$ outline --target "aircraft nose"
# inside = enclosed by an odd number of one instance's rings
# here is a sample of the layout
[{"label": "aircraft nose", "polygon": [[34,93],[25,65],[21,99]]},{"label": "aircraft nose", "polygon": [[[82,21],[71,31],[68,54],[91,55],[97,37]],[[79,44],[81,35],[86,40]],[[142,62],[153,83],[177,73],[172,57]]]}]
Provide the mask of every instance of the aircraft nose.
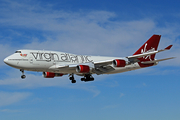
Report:
[{"label": "aircraft nose", "polygon": [[5,58],[4,61],[4,63],[8,64],[8,58]]}]

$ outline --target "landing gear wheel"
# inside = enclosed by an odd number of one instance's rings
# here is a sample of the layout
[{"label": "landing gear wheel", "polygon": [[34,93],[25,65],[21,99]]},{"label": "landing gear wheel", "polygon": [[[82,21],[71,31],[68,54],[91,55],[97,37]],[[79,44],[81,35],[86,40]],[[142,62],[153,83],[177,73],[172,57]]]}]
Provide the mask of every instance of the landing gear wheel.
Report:
[{"label": "landing gear wheel", "polygon": [[75,83],[76,83],[76,80],[73,80],[70,82]]},{"label": "landing gear wheel", "polygon": [[71,77],[68,79],[73,80],[74,80],[74,77]]},{"label": "landing gear wheel", "polygon": [[94,79],[91,74],[87,74],[83,77],[85,78],[81,78],[81,81],[87,82],[90,81],[94,81]]},{"label": "landing gear wheel", "polygon": [[93,76],[92,78],[89,79],[93,81],[94,81],[94,80]]},{"label": "landing gear wheel", "polygon": [[81,81],[85,81],[85,78],[81,78]]},{"label": "landing gear wheel", "polygon": [[21,78],[24,79],[27,77],[24,75],[22,75]]}]

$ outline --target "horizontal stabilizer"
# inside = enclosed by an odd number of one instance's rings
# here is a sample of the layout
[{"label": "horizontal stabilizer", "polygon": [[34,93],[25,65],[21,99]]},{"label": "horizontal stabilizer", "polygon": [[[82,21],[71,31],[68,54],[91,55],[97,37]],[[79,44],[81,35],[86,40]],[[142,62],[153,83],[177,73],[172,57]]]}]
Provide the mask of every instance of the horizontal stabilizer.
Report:
[{"label": "horizontal stabilizer", "polygon": [[158,62],[167,60],[176,58],[174,57],[169,58],[162,59],[150,61],[140,62],[143,64],[150,64]]},{"label": "horizontal stabilizer", "polygon": [[126,57],[129,59],[135,58],[139,58],[150,55],[158,53],[163,51],[170,50],[170,48],[173,46],[171,45],[170,45],[164,49],[155,51],[149,52],[144,53],[131,56]]}]

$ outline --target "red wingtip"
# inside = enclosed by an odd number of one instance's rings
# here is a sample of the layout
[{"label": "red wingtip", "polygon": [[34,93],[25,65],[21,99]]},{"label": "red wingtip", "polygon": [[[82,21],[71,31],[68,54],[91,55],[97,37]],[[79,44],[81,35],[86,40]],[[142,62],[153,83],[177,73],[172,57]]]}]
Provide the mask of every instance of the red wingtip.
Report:
[{"label": "red wingtip", "polygon": [[169,46],[164,49],[168,49],[167,50],[172,49],[170,48],[174,45],[169,45]]}]

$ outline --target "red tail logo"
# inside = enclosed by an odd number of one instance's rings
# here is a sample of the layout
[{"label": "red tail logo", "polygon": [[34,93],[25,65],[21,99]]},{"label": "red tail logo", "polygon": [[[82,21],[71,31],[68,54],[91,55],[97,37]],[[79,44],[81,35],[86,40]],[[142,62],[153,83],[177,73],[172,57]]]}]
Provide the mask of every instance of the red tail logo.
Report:
[{"label": "red tail logo", "polygon": [[[141,46],[133,55],[142,54],[147,52],[151,52],[157,50],[161,36],[159,35],[153,35],[150,39]],[[155,56],[155,54],[151,55],[145,56],[141,58],[137,58],[142,62],[143,61],[150,61],[154,60]],[[140,65],[141,63],[138,64],[142,67],[146,67],[148,65],[143,66],[145,65]]]},{"label": "red tail logo", "polygon": [[[147,50],[148,43],[145,43],[144,49],[141,49],[141,54],[148,52],[151,52],[157,50],[155,48],[151,47],[151,49]],[[149,61],[150,60],[151,61],[155,58],[151,58],[151,55],[146,56],[142,57],[144,60],[148,60]]]}]

